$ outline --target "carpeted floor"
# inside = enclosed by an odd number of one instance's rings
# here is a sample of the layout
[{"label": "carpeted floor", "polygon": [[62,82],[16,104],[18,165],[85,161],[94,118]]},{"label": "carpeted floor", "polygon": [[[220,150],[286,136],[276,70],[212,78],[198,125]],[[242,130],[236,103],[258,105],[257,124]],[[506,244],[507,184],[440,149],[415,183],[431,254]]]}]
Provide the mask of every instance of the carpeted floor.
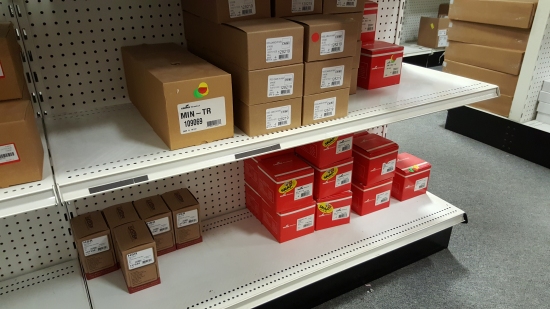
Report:
[{"label": "carpeted floor", "polygon": [[430,191],[467,212],[470,224],[454,227],[450,248],[371,283],[372,293],[365,287],[359,288],[317,307],[318,309],[339,308],[416,308],[550,308],[550,170],[444,129],[446,111],[390,125],[388,137],[400,144],[401,150],[415,154],[431,162],[433,167]]}]

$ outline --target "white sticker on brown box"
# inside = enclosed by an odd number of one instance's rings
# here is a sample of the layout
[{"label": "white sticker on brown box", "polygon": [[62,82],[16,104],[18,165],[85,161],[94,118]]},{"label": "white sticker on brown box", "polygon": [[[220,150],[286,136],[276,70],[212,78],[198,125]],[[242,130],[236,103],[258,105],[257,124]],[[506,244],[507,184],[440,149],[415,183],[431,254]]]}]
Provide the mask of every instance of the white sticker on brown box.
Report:
[{"label": "white sticker on brown box", "polygon": [[106,235],[87,240],[82,241],[83,250],[85,257],[97,254],[102,252],[107,251],[110,249],[108,237],[109,236]]},{"label": "white sticker on brown box", "polygon": [[247,16],[256,14],[256,9],[255,0],[228,0],[229,8],[230,18],[234,18]]},{"label": "white sticker on brown box", "polygon": [[344,76],[345,66],[341,66],[327,67],[322,69],[321,84],[322,89],[342,86],[344,82]]},{"label": "white sticker on brown box", "polygon": [[283,61],[291,60],[293,56],[292,52],[293,50],[293,36],[288,36],[286,37],[270,38],[266,39],[266,62],[269,63]]},{"label": "white sticker on brown box", "polygon": [[415,186],[414,191],[419,191],[426,188],[428,183],[428,177],[420,179],[415,182]]},{"label": "white sticker on brown box", "polygon": [[338,187],[351,183],[352,173],[352,171],[350,171],[345,173],[337,175],[336,180],[335,187]]},{"label": "white sticker on brown box", "polygon": [[337,7],[356,7],[358,1],[356,0],[337,0]]},{"label": "white sticker on brown box", "polygon": [[348,218],[350,215],[350,206],[346,206],[344,207],[338,208],[333,210],[332,217],[332,221],[340,220]]},{"label": "white sticker on brown box", "polygon": [[186,134],[214,128],[226,125],[225,97],[218,97],[210,99],[177,105],[178,115],[180,126],[180,134]]},{"label": "white sticker on brown box", "polygon": [[316,120],[327,118],[335,116],[336,106],[336,97],[331,97],[333,98],[329,98],[315,101],[314,104],[314,114],[313,119]]},{"label": "white sticker on brown box", "polygon": [[153,236],[168,232],[172,229],[170,229],[169,217],[165,217],[160,219],[146,222],[147,225]]},{"label": "white sticker on brown box", "polygon": [[378,206],[389,201],[391,192],[391,190],[376,195],[375,207],[376,206]]},{"label": "white sticker on brown box", "polygon": [[147,265],[155,263],[153,248],[148,248],[140,251],[127,254],[127,261],[129,270],[131,270],[139,268]]},{"label": "white sticker on brown box", "polygon": [[385,163],[383,163],[381,171],[381,175],[384,175],[395,171],[396,165],[396,159],[395,159]]},{"label": "white sticker on brown box", "polygon": [[384,78],[399,75],[401,74],[402,61],[402,57],[396,58],[398,59],[393,59],[392,55],[392,59],[388,59],[385,61]]},{"label": "white sticker on brown box", "polygon": [[321,34],[320,55],[326,55],[344,52],[345,30],[340,30],[338,31],[324,32]]},{"label": "white sticker on brown box", "polygon": [[291,124],[291,105],[286,105],[288,106],[284,106],[268,109],[266,111],[266,129],[272,129],[280,127],[287,126]]},{"label": "white sticker on brown box", "polygon": [[448,47],[449,45],[448,40],[448,36],[446,35],[440,35],[438,38],[438,47]]},{"label": "white sticker on brown box", "polygon": [[0,145],[0,165],[10,163],[14,163],[20,161],[20,159],[15,147],[15,144],[7,144],[5,145]]},{"label": "white sticker on brown box", "polygon": [[287,74],[270,75],[268,78],[268,92],[267,96],[270,98],[273,97],[286,96],[294,94],[293,93],[294,79],[294,73]]},{"label": "white sticker on brown box", "polygon": [[342,140],[340,140],[337,143],[336,155],[347,151],[352,151],[353,137],[350,137]]},{"label": "white sticker on brown box", "polygon": [[376,14],[368,14],[370,15],[365,15],[363,16],[362,25],[362,33],[372,32],[375,31],[376,27],[376,22],[377,18]]},{"label": "white sticker on brown box", "polygon": [[297,222],[297,231],[301,231],[302,230],[313,226],[314,224],[314,215],[309,215],[309,216],[302,218],[298,219]]},{"label": "white sticker on brown box", "polygon": [[307,197],[312,196],[313,186],[313,184],[311,183],[309,184],[308,184],[298,187],[295,188],[294,200],[298,200],[303,199]]},{"label": "white sticker on brown box", "polygon": [[315,11],[314,10],[314,1],[312,0],[292,0],[292,13],[311,12]]},{"label": "white sticker on brown box", "polygon": [[177,228],[181,228],[187,226],[198,223],[198,211],[195,209],[190,211],[179,213],[177,215]]},{"label": "white sticker on brown box", "polygon": [[438,36],[446,36],[447,34],[447,29],[441,29],[443,30],[438,30]]}]

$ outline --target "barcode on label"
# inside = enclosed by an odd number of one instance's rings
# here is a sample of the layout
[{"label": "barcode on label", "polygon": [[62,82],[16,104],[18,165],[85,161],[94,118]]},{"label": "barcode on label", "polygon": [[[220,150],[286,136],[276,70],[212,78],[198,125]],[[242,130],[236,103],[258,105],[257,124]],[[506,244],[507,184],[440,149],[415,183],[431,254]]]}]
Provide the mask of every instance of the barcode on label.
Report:
[{"label": "barcode on label", "polygon": [[348,217],[347,216],[346,214],[342,213],[343,214],[339,214],[338,217],[339,219],[344,218]]},{"label": "barcode on label", "polygon": [[385,197],[381,199],[382,204],[383,203],[388,201],[388,198]]},{"label": "barcode on label", "polygon": [[373,31],[374,30],[374,26],[368,26],[367,31]]},{"label": "barcode on label", "polygon": [[312,6],[303,6],[302,9],[302,11],[311,11],[313,10]]},{"label": "barcode on label", "polygon": [[278,122],[278,126],[284,126],[288,124],[288,121],[281,121],[283,122]]},{"label": "barcode on label", "polygon": [[351,149],[351,145],[347,145],[341,148],[341,152],[347,151]]},{"label": "barcode on label", "polygon": [[14,157],[15,155],[16,154],[12,152],[10,153],[2,154],[0,155],[0,159],[4,159],[10,157]]},{"label": "barcode on label", "polygon": [[253,10],[251,9],[244,9],[246,10],[242,10],[242,15],[248,15],[253,13]]},{"label": "barcode on label", "polygon": [[300,196],[302,198],[306,197],[312,194],[308,191],[305,191],[301,193]]},{"label": "barcode on label", "polygon": [[210,121],[207,122],[207,127],[211,127],[218,126],[222,124],[222,120],[220,119],[216,120]]},{"label": "barcode on label", "polygon": [[353,1],[349,1],[345,3],[347,4],[345,5],[350,6],[355,6],[355,2]]},{"label": "barcode on label", "polygon": [[330,50],[333,52],[338,52],[342,49],[339,47],[334,47]]},{"label": "barcode on label", "polygon": [[288,54],[281,54],[280,56],[279,54],[279,59],[288,59],[290,55]]},{"label": "barcode on label", "polygon": [[326,112],[325,114],[324,112],[324,117],[328,117],[332,116],[332,112]]},{"label": "barcode on label", "polygon": [[334,81],[330,84],[333,86],[339,86],[340,85],[340,81]]},{"label": "barcode on label", "polygon": [[398,69],[394,69],[392,72],[392,74],[396,75],[399,74],[399,70]]},{"label": "barcode on label", "polygon": [[103,247],[98,247],[97,250],[99,251],[103,250],[107,250],[107,246],[101,246]]},{"label": "barcode on label", "polygon": [[147,263],[151,263],[152,261],[152,259],[148,259],[141,262],[144,264]]},{"label": "barcode on label", "polygon": [[305,228],[309,227],[313,225],[312,222],[308,222],[304,224],[303,227],[304,228]]},{"label": "barcode on label", "polygon": [[292,92],[289,90],[281,90],[281,94],[289,94]]}]

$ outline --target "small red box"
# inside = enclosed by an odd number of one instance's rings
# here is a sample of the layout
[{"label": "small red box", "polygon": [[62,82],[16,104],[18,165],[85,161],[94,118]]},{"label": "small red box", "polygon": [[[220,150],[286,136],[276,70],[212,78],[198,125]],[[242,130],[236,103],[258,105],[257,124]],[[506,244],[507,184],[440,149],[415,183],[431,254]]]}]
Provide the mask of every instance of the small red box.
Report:
[{"label": "small red box", "polygon": [[374,134],[363,135],[355,139],[353,153],[354,158],[353,181],[355,183],[370,187],[374,184],[394,177],[398,152],[399,146],[394,142],[378,135]]},{"label": "small red box", "polygon": [[315,200],[340,193],[346,191],[351,190],[352,175],[353,167],[353,156],[344,160],[334,163],[335,164],[321,169],[314,167],[314,187],[313,196]]},{"label": "small red box", "polygon": [[392,196],[401,201],[407,200],[417,196],[423,195],[427,192],[431,169],[431,164],[424,160],[407,153],[402,153],[398,155],[396,169],[396,173],[394,179],[392,191]]},{"label": "small red box", "polygon": [[352,157],[353,134],[350,134],[332,138],[323,141],[301,146],[296,148],[296,153],[318,168],[326,167],[332,164],[346,159]]},{"label": "small red box", "polygon": [[255,190],[259,190],[259,185],[258,187],[259,179],[259,171],[257,167],[259,161],[270,158],[278,156],[285,154],[290,154],[294,153],[294,149],[292,148],[290,149],[283,150],[276,152],[270,153],[247,159],[244,160],[244,175],[245,181],[252,186]]},{"label": "small red box", "polygon": [[258,163],[259,175],[259,190],[256,190],[260,195],[269,205],[273,206],[277,213],[282,213],[293,210],[302,208],[314,204],[313,197],[314,171],[312,167],[294,154],[288,154],[262,160]]},{"label": "small red box", "polygon": [[352,191],[346,191],[338,194],[317,200],[317,204],[315,224],[315,230],[325,229],[350,223],[350,216],[352,200]]},{"label": "small red box", "polygon": [[389,207],[390,205],[390,199],[392,188],[392,178],[379,183],[377,183],[370,187],[367,187],[353,183],[352,188],[353,195],[352,206],[353,211],[362,216]]},{"label": "small red box", "polygon": [[366,1],[364,9],[362,25],[361,41],[364,43],[372,43],[375,41],[376,33],[376,29],[378,10],[378,3],[371,1]]},{"label": "small red box", "polygon": [[381,41],[376,41],[373,43],[367,43],[362,46],[360,64],[358,71],[358,86],[365,89],[374,89],[399,84],[400,82],[402,64],[404,51],[404,47],[402,46]]},{"label": "small red box", "polygon": [[245,182],[245,202],[246,206],[251,213],[259,220],[262,221],[262,212],[263,212],[262,208],[263,202],[260,197],[254,189],[249,184]]}]

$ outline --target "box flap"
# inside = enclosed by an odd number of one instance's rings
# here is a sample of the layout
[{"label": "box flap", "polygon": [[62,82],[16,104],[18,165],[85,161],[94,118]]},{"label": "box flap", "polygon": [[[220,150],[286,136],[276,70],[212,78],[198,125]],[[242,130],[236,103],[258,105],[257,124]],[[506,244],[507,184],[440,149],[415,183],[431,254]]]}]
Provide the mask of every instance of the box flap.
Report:
[{"label": "box flap", "polygon": [[31,112],[32,108],[31,104],[29,100],[20,99],[18,100],[6,101],[0,103],[0,124],[3,124],[12,122],[23,121],[26,117],[27,111]]},{"label": "box flap", "polygon": [[75,217],[71,220],[71,224],[75,238],[81,238],[86,237],[93,234],[109,230],[109,229],[100,211],[95,211],[88,213]]},{"label": "box flap", "polygon": [[413,174],[422,172],[431,169],[431,164],[424,160],[412,155],[408,153],[400,153],[398,157],[396,165],[396,173],[401,175],[406,176]]},{"label": "box flap", "polygon": [[167,206],[164,201],[159,195],[154,196],[138,200],[133,202],[135,208],[139,215],[142,220],[146,220],[152,217],[167,213],[170,213],[170,209]]},{"label": "box flap", "polygon": [[354,151],[357,151],[370,158],[372,158],[388,153],[398,150],[399,146],[394,142],[390,140],[375,134],[370,134],[364,135],[354,139]]},{"label": "box flap", "polygon": [[274,180],[278,182],[283,181],[297,177],[297,175],[304,175],[313,174],[313,168],[303,160],[299,158],[294,154],[287,154],[263,160],[258,165],[261,170]]},{"label": "box flap", "polygon": [[301,29],[300,26],[293,22],[280,18],[270,18],[266,19],[262,19],[241,21],[226,23],[226,25],[236,28],[246,33],[271,32],[277,32],[283,30]]},{"label": "box flap", "polygon": [[153,238],[146,224],[142,221],[136,221],[131,223],[130,223],[117,227],[113,230],[113,234],[121,251],[125,251],[129,249],[148,244],[154,244]]},{"label": "box flap", "polygon": [[168,206],[172,211],[176,211],[182,209],[193,206],[198,206],[199,203],[191,192],[186,188],[184,188],[179,190],[168,192],[161,196]]},{"label": "box flap", "polygon": [[4,22],[0,22],[0,38],[6,38],[10,30],[13,26],[12,23],[8,22],[9,23]]},{"label": "box flap", "polygon": [[129,203],[125,203],[109,207],[103,210],[104,217],[108,225],[111,229],[121,225],[140,220],[139,216],[133,206],[131,202],[127,202]]}]

